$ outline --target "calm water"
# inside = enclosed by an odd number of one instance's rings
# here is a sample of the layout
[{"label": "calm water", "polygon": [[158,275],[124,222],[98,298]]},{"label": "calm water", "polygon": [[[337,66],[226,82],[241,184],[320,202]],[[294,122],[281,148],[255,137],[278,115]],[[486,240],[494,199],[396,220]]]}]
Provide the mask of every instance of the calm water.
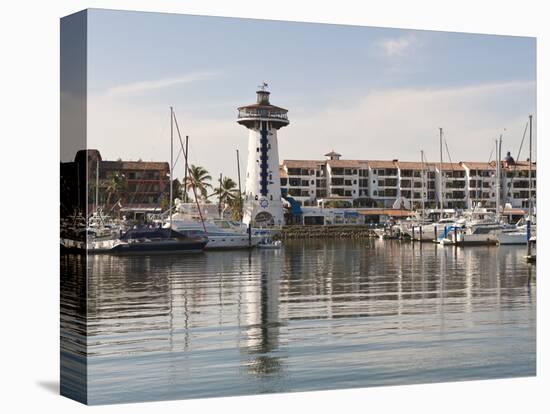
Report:
[{"label": "calm water", "polygon": [[[62,256],[62,267],[88,267],[88,403],[104,403],[220,396],[525,376],[536,374],[536,269],[524,262],[524,247],[483,247],[457,248],[374,240],[356,242],[333,240],[329,241],[288,241],[282,250],[215,252],[178,256],[91,256],[87,262],[76,256]],[[82,327],[65,317],[64,332],[74,343],[82,339]],[[62,353],[62,360],[74,367],[83,361],[69,349]],[[67,292],[74,287],[70,284],[65,289],[65,310],[75,306]]]}]

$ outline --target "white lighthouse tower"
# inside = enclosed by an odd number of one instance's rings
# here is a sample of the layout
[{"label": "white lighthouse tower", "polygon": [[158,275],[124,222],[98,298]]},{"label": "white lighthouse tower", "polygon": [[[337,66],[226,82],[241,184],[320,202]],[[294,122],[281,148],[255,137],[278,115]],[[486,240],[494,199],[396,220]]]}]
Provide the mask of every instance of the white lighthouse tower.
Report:
[{"label": "white lighthouse tower", "polygon": [[287,110],[270,104],[269,99],[270,93],[267,89],[267,84],[263,83],[257,92],[257,103],[238,108],[238,123],[246,127],[249,131],[247,171],[243,212],[243,222],[258,227],[279,226],[283,224],[283,207],[281,199],[277,130],[289,124]]}]

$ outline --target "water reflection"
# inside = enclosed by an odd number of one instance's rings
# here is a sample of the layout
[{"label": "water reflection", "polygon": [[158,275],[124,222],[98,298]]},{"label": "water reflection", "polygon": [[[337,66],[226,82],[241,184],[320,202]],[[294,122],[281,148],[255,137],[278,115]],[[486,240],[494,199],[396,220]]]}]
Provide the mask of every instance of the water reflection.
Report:
[{"label": "water reflection", "polygon": [[[281,359],[275,352],[279,345],[279,331],[280,327],[279,314],[279,295],[281,267],[280,251],[261,251],[259,259],[259,284],[250,288],[245,291],[244,300],[246,304],[246,324],[243,330],[244,342],[241,346],[241,351],[249,354],[251,359],[246,364],[246,371],[254,376],[282,374],[283,364]],[[248,270],[252,271],[252,261]]]},{"label": "water reflection", "polygon": [[289,242],[279,251],[212,252],[187,256],[93,256],[88,258],[88,376],[91,403],[250,394],[258,393],[530,375],[535,373],[535,280],[533,268],[523,260],[524,251],[516,247],[443,248],[432,244],[417,245],[375,240],[358,242],[313,240]]}]

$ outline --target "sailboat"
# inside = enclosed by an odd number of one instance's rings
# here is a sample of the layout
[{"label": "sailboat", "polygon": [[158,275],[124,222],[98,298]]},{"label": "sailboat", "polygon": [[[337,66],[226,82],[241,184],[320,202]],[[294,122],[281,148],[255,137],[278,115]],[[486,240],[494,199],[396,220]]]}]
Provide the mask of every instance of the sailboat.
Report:
[{"label": "sailboat", "polygon": [[[191,232],[196,235],[200,235],[206,237],[208,241],[205,250],[220,249],[238,249],[249,248],[257,246],[261,239],[258,235],[251,234],[248,228],[242,223],[229,220],[219,219],[211,219],[204,214],[199,203],[195,187],[192,186],[195,199],[195,208],[193,209],[178,200],[174,210],[171,205],[168,211],[169,217],[168,221],[164,223],[163,227],[172,229],[181,232]],[[185,159],[188,160],[188,152],[184,147],[175,113],[172,112],[173,119],[180,142],[181,148]],[[186,162],[186,174],[190,171]]]},{"label": "sailboat", "polygon": [[[499,245],[528,245],[528,250],[530,249],[530,245],[536,243],[536,226],[535,217],[533,213],[532,190],[532,114],[529,117],[529,196],[529,210],[527,216],[518,223],[516,224],[515,228],[503,230],[496,235]],[[530,250],[528,256],[532,256]]]}]

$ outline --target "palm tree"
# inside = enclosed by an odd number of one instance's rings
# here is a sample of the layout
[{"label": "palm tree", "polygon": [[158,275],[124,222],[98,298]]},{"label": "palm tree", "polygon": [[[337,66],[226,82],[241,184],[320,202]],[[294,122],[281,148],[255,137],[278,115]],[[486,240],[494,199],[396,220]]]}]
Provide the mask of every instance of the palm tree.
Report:
[{"label": "palm tree", "polygon": [[220,186],[214,189],[213,195],[218,196],[220,204],[230,204],[231,201],[238,196],[238,192],[237,185],[234,180],[228,177],[223,177],[222,181]]},{"label": "palm tree", "polygon": [[235,198],[238,198],[238,192],[237,185],[234,180],[228,177],[224,177],[221,181],[220,186],[214,189],[214,192],[209,196],[217,196],[219,201],[218,207],[220,215],[224,206],[231,206]]},{"label": "palm tree", "polygon": [[212,188],[210,182],[212,178],[207,170],[200,166],[191,165],[189,169],[189,174],[187,178],[186,184],[186,188],[190,188],[198,192],[203,199],[206,200],[208,196],[208,188]]},{"label": "palm tree", "polygon": [[118,201],[122,198],[123,194],[126,190],[126,183],[124,174],[114,173],[109,180],[105,189],[107,196],[106,205],[109,205],[112,196],[117,195]]},{"label": "palm tree", "polygon": [[243,195],[239,196],[238,190],[237,190],[234,197],[228,201],[231,208],[232,218],[233,220],[237,221],[241,221],[242,219],[242,207]]}]

